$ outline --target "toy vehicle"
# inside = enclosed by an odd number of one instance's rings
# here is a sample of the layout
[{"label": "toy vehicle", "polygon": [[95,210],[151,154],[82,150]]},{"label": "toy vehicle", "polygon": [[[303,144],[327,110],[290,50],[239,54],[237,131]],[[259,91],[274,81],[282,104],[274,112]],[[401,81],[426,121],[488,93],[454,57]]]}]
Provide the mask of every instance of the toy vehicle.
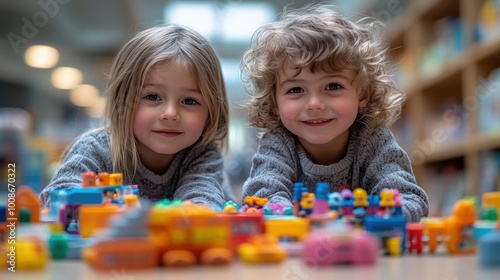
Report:
[{"label": "toy vehicle", "polygon": [[176,267],[189,266],[198,263],[208,265],[224,265],[232,262],[233,257],[233,253],[230,247],[229,239],[231,232],[230,218],[219,215],[215,210],[185,203],[180,207],[155,207],[151,210],[148,225],[149,231],[154,245],[157,249],[163,265]]},{"label": "toy vehicle", "polygon": [[256,235],[251,239],[249,243],[244,243],[239,246],[237,250],[241,261],[248,263],[278,262],[284,260],[287,254],[285,250],[281,248],[278,242],[278,239],[274,236],[262,234],[263,235]]},{"label": "toy vehicle", "polygon": [[325,230],[316,231],[309,234],[304,241],[304,245],[302,253],[302,260],[308,265],[314,266],[321,265],[343,264],[347,263],[358,264],[372,264],[376,262],[378,254],[378,248],[377,239],[371,234],[363,230],[347,228],[341,228],[343,229]]},{"label": "toy vehicle", "polygon": [[162,264],[169,267],[185,267],[196,264],[215,265],[222,265],[230,263],[233,257],[233,253],[230,248],[229,242],[230,230],[230,220],[224,216],[219,216],[215,210],[186,202],[177,201],[165,203],[159,201],[150,209],[146,208],[135,208],[124,212],[112,221],[108,229],[95,237],[94,243],[83,251],[84,260],[93,267],[107,270],[123,268],[140,269],[156,267]]}]

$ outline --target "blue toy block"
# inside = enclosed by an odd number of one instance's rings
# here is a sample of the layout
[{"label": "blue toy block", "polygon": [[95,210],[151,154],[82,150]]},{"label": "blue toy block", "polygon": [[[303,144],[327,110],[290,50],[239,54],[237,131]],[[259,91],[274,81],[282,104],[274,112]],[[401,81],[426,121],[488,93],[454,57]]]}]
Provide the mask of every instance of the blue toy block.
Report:
[{"label": "blue toy block", "polygon": [[481,237],[478,242],[478,247],[479,261],[482,266],[489,267],[500,267],[500,254],[497,253],[500,251],[500,230],[496,230],[492,232]]},{"label": "blue toy block", "polygon": [[296,201],[301,201],[302,197],[302,193],[304,192],[308,192],[308,190],[306,186],[302,183],[300,182],[296,182],[298,183],[294,183],[293,196],[293,200]]},{"label": "blue toy block", "polygon": [[406,249],[406,226],[407,222],[406,217],[402,216],[390,217],[386,218],[384,217],[370,216],[365,216],[363,223],[365,230],[372,233],[377,236],[382,237],[390,237],[384,234],[390,234],[395,233],[401,236],[402,254]]},{"label": "blue toy block", "polygon": [[316,200],[321,199],[327,200],[328,198],[329,187],[328,183],[324,182],[318,182],[316,185],[316,191],[315,198]]},{"label": "blue toy block", "polygon": [[67,205],[74,205],[78,203],[81,204],[100,204],[103,202],[103,198],[102,189],[96,188],[75,188],[67,190],[66,201]]},{"label": "blue toy block", "polygon": [[7,213],[7,209],[6,205],[0,205],[0,223],[5,223],[6,221]]}]

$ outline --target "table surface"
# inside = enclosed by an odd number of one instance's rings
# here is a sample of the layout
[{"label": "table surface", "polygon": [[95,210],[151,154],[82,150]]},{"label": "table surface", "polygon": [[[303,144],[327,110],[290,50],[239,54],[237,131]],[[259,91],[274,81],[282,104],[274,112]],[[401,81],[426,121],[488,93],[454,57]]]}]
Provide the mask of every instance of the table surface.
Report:
[{"label": "table surface", "polygon": [[381,256],[375,265],[368,266],[338,265],[326,267],[309,267],[304,265],[299,258],[291,257],[282,263],[274,264],[264,264],[250,265],[236,261],[229,266],[221,267],[207,267],[197,266],[185,269],[177,269],[161,268],[150,270],[117,270],[104,273],[92,269],[86,264],[80,261],[52,261],[45,270],[30,272],[0,272],[0,279],[47,280],[55,280],[62,279],[66,280],[93,279],[119,280],[166,279],[177,279],[218,280],[227,279],[250,280],[278,279],[289,280],[324,279],[337,279],[348,280],[361,279],[372,280],[403,279],[407,280],[418,279],[458,280],[467,279],[500,279],[500,267],[486,268],[480,266],[476,255],[465,256],[461,255],[452,256],[446,254],[426,255],[407,255],[394,257],[388,256]]}]

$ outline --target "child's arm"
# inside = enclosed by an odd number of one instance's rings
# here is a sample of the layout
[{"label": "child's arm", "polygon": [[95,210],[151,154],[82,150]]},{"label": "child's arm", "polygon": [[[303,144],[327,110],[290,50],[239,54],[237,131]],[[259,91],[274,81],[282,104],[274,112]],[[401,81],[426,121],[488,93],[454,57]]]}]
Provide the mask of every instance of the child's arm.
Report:
[{"label": "child's arm", "polygon": [[179,168],[181,169],[181,177],[179,181],[179,185],[174,194],[174,197],[182,200],[189,200],[195,203],[201,203],[213,207],[221,207],[226,201],[224,188],[229,188],[229,184],[223,170],[224,166],[223,158],[216,144],[212,142],[203,147],[199,147],[192,150],[186,157]]},{"label": "child's arm", "polygon": [[293,138],[283,129],[279,128],[265,134],[260,141],[258,150],[253,157],[253,162],[249,178],[244,182],[242,199],[248,196],[253,196],[264,197],[269,199],[268,203],[274,202],[283,204],[286,206],[292,206],[292,188],[298,177],[299,161],[296,155],[296,146]]},{"label": "child's arm", "polygon": [[410,160],[407,154],[397,143],[391,132],[386,127],[381,127],[371,136],[367,139],[368,141],[362,143],[358,152],[363,168],[365,173],[360,175],[360,179],[361,185],[371,193],[375,193],[379,194],[383,188],[390,188],[399,190],[403,205],[403,212],[409,221],[415,222],[419,221],[422,217],[428,216],[429,210],[428,198],[424,190],[416,184],[416,180],[413,173]]},{"label": "child's arm", "polygon": [[82,181],[82,173],[87,171],[100,172],[110,172],[112,168],[107,135],[104,131],[92,131],[94,132],[87,133],[78,138],[72,146],[67,154],[63,163],[59,170],[55,173],[48,186],[43,189],[39,197],[41,201],[42,208],[48,207],[50,190],[58,189],[69,189],[80,186]]}]

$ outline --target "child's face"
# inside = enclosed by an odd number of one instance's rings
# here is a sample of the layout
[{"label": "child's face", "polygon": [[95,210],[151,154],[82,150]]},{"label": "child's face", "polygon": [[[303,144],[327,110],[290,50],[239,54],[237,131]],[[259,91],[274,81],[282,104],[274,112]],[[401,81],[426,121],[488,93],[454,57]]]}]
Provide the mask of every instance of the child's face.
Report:
[{"label": "child's face", "polygon": [[208,107],[191,72],[181,64],[174,60],[169,63],[159,63],[151,68],[147,75],[144,85],[140,93],[138,108],[134,117],[134,134],[139,143],[141,156],[144,162],[144,157],[154,158],[160,155],[172,155],[194,144],[201,136],[208,117]]},{"label": "child's face", "polygon": [[345,148],[349,137],[349,129],[356,119],[360,102],[358,97],[357,88],[353,81],[356,75],[351,69],[333,73],[326,73],[318,70],[313,73],[308,67],[303,68],[299,75],[296,76],[297,70],[286,65],[283,71],[279,71],[276,92],[276,100],[281,121],[288,130],[297,135],[301,143],[306,149],[328,148],[333,146]]}]

